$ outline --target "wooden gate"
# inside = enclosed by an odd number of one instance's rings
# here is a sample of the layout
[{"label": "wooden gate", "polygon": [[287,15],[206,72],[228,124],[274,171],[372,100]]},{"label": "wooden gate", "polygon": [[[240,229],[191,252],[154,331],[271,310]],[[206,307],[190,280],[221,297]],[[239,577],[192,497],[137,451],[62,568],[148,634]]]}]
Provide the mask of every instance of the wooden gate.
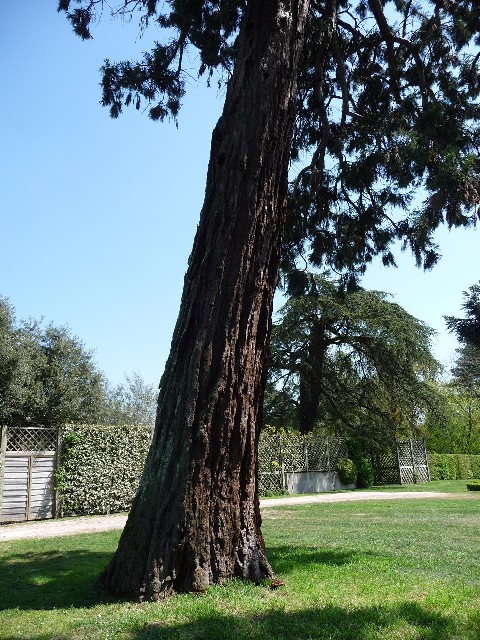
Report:
[{"label": "wooden gate", "polygon": [[58,433],[56,429],[42,428],[9,428],[3,427],[1,431],[0,484],[0,522],[9,522],[51,518],[55,516],[55,504],[54,475],[56,464]]}]

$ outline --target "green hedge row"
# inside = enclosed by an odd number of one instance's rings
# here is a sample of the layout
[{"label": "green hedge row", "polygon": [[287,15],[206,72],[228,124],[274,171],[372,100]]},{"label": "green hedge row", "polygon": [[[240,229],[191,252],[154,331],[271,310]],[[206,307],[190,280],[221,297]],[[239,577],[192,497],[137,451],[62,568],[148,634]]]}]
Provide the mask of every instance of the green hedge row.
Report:
[{"label": "green hedge row", "polygon": [[480,455],[454,454],[447,454],[429,453],[428,458],[431,480],[468,480],[474,478],[480,478]]},{"label": "green hedge row", "polygon": [[[95,514],[104,514],[128,510],[136,491],[146,455],[150,446],[151,430],[147,427],[134,427],[130,426],[114,427],[73,425],[62,429],[60,462],[56,474],[56,485],[59,492],[59,511],[61,516]],[[442,454],[428,453],[431,480],[448,480],[480,478],[480,455]],[[259,453],[262,459],[266,454],[261,445]]]},{"label": "green hedge row", "polygon": [[104,514],[128,510],[135,494],[146,455],[150,444],[151,430],[147,427],[117,426],[113,427],[75,425],[66,427],[62,430],[61,439],[60,464],[56,473],[56,484],[58,492],[60,516],[95,514]]}]

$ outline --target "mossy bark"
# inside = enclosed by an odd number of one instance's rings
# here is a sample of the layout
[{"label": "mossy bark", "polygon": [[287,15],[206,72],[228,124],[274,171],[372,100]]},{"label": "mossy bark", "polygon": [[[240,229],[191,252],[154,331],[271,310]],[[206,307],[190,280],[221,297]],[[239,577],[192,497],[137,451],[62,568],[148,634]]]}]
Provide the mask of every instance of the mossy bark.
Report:
[{"label": "mossy bark", "polygon": [[237,62],[229,83],[223,113],[213,133],[204,205],[185,279],[180,312],[161,384],[155,433],[141,483],[118,548],[100,581],[108,590],[139,598],[157,599],[172,591],[202,591],[209,585],[237,577],[258,581],[274,575],[265,555],[257,488],[257,449],[267,365],[272,305],[276,282],[284,218],[295,87],[308,0],[287,1],[255,0],[248,3],[239,37]]}]

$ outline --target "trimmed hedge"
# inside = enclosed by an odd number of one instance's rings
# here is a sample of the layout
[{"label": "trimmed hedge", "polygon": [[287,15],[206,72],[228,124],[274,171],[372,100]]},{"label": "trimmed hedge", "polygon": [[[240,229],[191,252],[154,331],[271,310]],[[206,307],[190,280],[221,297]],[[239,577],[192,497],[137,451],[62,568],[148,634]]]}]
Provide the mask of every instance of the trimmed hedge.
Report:
[{"label": "trimmed hedge", "polygon": [[431,480],[467,480],[480,477],[480,455],[456,454],[447,454],[429,453],[428,458]]},{"label": "trimmed hedge", "polygon": [[[127,426],[113,426],[71,425],[62,429],[60,463],[56,472],[56,487],[59,492],[58,504],[60,516],[96,514],[104,514],[128,510],[135,494],[148,450],[150,445],[151,431],[149,427]],[[480,477],[480,455],[445,454],[429,453],[428,457],[431,480],[468,480]],[[266,453],[260,448],[260,457]]]},{"label": "trimmed hedge", "polygon": [[61,436],[61,445],[60,464],[56,473],[56,487],[59,492],[59,510],[61,516],[95,514],[103,514],[129,510],[132,501],[136,491],[151,438],[151,430],[147,427],[117,426],[112,427],[83,425],[74,425],[63,428]]}]

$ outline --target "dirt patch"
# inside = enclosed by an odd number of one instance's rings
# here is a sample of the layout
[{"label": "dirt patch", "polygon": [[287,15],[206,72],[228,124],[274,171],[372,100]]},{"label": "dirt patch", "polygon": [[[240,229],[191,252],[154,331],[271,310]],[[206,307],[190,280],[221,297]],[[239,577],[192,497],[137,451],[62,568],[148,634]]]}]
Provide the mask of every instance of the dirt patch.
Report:
[{"label": "dirt patch", "polygon": [[[116,514],[107,516],[97,516],[75,517],[58,520],[47,520],[16,524],[8,524],[0,525],[0,542],[18,539],[25,539],[57,537],[94,532],[123,529],[127,518],[127,514]],[[455,494],[431,492],[341,492],[320,494],[312,496],[294,496],[282,498],[265,499],[261,501],[261,508],[316,503],[330,503],[350,501],[395,500],[403,499],[450,498],[469,497],[462,494]]]}]

